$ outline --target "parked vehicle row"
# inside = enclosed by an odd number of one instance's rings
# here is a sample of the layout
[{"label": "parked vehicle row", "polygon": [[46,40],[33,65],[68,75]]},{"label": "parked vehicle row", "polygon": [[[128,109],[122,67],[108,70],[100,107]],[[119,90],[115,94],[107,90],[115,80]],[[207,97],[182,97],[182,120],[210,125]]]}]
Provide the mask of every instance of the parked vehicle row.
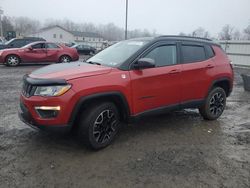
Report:
[{"label": "parked vehicle row", "polygon": [[96,53],[96,49],[94,47],[84,44],[76,44],[71,47],[77,49],[77,51],[79,54],[88,55],[94,55]]},{"label": "parked vehicle row", "polygon": [[2,50],[0,50],[0,63],[2,63],[8,66],[17,66],[21,63],[34,63],[38,62],[40,63],[47,62],[45,63],[52,62],[66,62],[75,61],[79,59],[79,56],[76,49],[67,47],[62,45],[55,44],[50,42],[40,41],[41,42],[37,42],[31,43],[20,48],[13,48]]},{"label": "parked vehicle row", "polygon": [[0,62],[8,66],[16,66],[22,63],[33,63],[40,62],[38,63],[61,62],[67,62],[74,61],[79,59],[79,55],[88,55],[93,56],[97,51],[95,48],[85,44],[76,44],[72,45],[62,44],[47,42],[44,39],[35,37],[27,37],[19,39],[19,38],[12,39],[6,43],[0,44]]},{"label": "parked vehicle row", "polygon": [[42,38],[32,37],[26,37],[24,38],[15,38],[8,41],[0,45],[0,50],[4,49],[15,48],[20,48],[24,46],[33,42],[40,41],[44,41],[46,40]]}]

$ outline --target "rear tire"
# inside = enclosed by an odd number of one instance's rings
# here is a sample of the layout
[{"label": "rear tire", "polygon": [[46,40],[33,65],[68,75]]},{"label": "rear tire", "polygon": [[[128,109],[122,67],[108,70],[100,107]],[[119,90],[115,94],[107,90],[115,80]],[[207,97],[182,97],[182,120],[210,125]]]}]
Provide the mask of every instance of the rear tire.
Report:
[{"label": "rear tire", "polygon": [[104,148],[108,146],[115,138],[119,131],[120,127],[120,120],[119,113],[116,106],[113,103],[109,102],[104,102],[100,104],[95,104],[91,106],[87,109],[82,111],[78,126],[78,132],[77,130],[78,137],[88,148],[96,150]]},{"label": "rear tire", "polygon": [[70,56],[66,55],[62,55],[59,59],[59,63],[68,63],[72,61],[70,60],[72,60]]},{"label": "rear tire", "polygon": [[219,118],[222,114],[225,108],[226,102],[226,95],[225,90],[219,87],[214,87],[209,93],[207,97],[203,106],[199,108],[199,111],[205,120],[215,120]]},{"label": "rear tire", "polygon": [[5,64],[6,66],[15,67],[19,65],[21,61],[19,57],[15,55],[10,55],[6,57]]}]

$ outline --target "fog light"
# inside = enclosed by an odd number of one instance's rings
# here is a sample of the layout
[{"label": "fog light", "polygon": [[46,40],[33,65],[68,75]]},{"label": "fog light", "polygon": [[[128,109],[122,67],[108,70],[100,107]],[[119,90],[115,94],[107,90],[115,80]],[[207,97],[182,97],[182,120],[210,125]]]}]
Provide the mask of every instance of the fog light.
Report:
[{"label": "fog light", "polygon": [[57,116],[60,110],[60,106],[38,106],[40,107],[35,107],[36,112],[37,112],[40,117],[46,119],[58,117]]}]

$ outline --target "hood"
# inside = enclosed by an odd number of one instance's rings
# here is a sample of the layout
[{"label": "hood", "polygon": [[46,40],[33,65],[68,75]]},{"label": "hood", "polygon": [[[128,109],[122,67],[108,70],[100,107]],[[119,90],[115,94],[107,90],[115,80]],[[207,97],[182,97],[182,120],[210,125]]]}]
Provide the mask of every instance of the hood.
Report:
[{"label": "hood", "polygon": [[98,65],[94,65],[81,62],[73,62],[69,63],[63,63],[50,65],[36,70],[32,72],[29,76],[33,78],[52,79],[62,79],[69,80],[78,78],[82,77],[86,77],[104,74],[106,74],[110,72],[112,68]]}]

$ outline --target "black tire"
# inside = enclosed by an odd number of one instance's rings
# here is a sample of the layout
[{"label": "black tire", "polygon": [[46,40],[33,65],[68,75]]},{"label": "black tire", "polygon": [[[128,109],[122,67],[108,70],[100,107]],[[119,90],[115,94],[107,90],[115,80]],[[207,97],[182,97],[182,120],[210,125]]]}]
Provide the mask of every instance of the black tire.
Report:
[{"label": "black tire", "polygon": [[119,113],[116,107],[113,103],[109,102],[103,102],[103,103],[90,106],[87,110],[83,110],[83,111],[79,120],[77,133],[80,141],[84,142],[88,148],[96,150],[104,148],[108,146],[115,138],[120,128],[120,120]]},{"label": "black tire", "polygon": [[59,63],[68,63],[72,61],[72,58],[70,56],[66,55],[62,55],[59,59]]},{"label": "black tire", "polygon": [[218,87],[214,87],[209,93],[207,97],[203,106],[199,108],[199,111],[205,120],[215,120],[219,118],[222,114],[225,108],[226,102],[226,94],[223,88]]},{"label": "black tire", "polygon": [[6,66],[15,67],[19,65],[21,61],[19,57],[15,55],[10,55],[6,57],[5,64]]}]

